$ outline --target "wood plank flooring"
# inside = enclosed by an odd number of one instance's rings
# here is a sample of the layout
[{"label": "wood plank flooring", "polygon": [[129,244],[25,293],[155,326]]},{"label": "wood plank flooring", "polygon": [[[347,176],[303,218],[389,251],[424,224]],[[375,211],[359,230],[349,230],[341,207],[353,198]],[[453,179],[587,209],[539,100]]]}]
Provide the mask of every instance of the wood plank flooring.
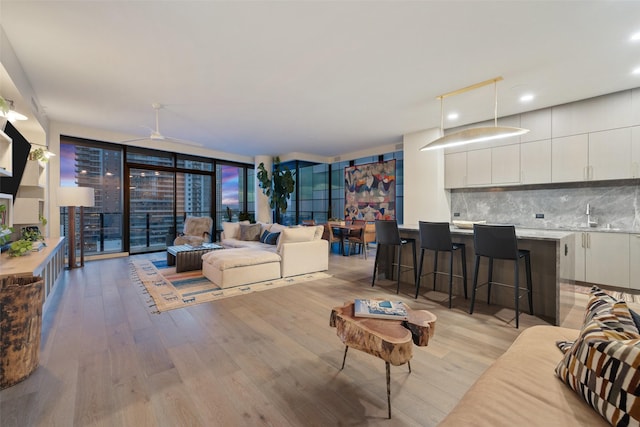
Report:
[{"label": "wood plank flooring", "polygon": [[[370,287],[374,250],[367,261],[361,256],[330,255],[330,278],[236,297],[154,315],[148,305],[149,297],[129,279],[131,257],[88,262],[83,269],[64,272],[45,314],[40,366],[29,379],[0,392],[0,423],[1,427],[26,426],[321,426],[371,425],[434,426],[448,413],[473,382],[505,350],[523,329],[546,322],[521,313],[519,330],[514,328],[513,310],[479,303],[473,315],[468,314],[468,302],[459,296],[449,311],[446,293],[426,291],[415,301],[413,285],[403,283],[398,299],[408,303],[415,309],[428,309],[438,316],[435,336],[425,348],[414,347],[411,374],[405,366],[391,367],[392,420],[388,420],[384,361],[352,349],[347,356],[345,369],[340,371],[344,347],[329,324],[331,308],[356,297],[396,298],[394,281],[379,279],[374,288]],[[161,253],[135,256],[162,259]]]}]

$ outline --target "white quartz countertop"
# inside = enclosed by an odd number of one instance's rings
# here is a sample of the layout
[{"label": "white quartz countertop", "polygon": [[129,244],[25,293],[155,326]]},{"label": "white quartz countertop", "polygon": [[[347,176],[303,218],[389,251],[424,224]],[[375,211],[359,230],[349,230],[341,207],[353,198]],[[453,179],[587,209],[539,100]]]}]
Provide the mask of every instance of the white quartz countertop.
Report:
[{"label": "white quartz countertop", "polygon": [[[516,226],[516,236],[520,239],[545,240],[560,240],[571,236],[576,232],[569,230],[554,230],[544,229],[520,228]],[[465,235],[473,235],[473,229],[464,229],[451,226],[450,228],[452,234]],[[413,231],[418,231],[419,228],[417,224],[402,224],[398,226],[400,230]]]}]

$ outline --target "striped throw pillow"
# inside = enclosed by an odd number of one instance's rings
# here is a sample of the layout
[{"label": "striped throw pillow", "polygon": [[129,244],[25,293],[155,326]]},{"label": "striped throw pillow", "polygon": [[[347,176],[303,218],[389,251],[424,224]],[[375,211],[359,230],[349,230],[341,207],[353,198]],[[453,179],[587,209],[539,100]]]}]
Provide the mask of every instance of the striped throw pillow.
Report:
[{"label": "striped throw pillow", "polygon": [[585,322],[577,339],[557,366],[555,372],[560,379],[578,394],[602,416],[615,426],[638,425],[640,421],[640,376],[638,372],[640,367],[640,334],[634,323],[626,303],[622,301],[618,301],[594,287],[585,315]]}]

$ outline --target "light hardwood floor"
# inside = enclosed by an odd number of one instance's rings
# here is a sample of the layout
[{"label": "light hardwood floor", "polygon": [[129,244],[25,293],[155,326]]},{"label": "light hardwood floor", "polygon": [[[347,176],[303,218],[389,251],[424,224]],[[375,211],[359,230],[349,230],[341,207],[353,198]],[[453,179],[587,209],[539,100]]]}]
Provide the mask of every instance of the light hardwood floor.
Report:
[{"label": "light hardwood floor", "polygon": [[[391,367],[392,420],[387,420],[387,409],[384,361],[352,349],[348,354],[345,369],[340,371],[344,347],[329,324],[331,308],[356,297],[395,297],[395,282],[382,279],[370,286],[374,255],[372,250],[367,261],[360,256],[343,257],[335,254],[330,257],[331,278],[285,287],[157,314],[148,308],[148,296],[130,280],[130,257],[89,262],[81,269],[64,273],[44,318],[40,366],[29,379],[0,392],[0,426],[26,426],[352,426],[359,425],[434,426],[447,414],[477,377],[502,353],[525,328],[546,322],[522,313],[519,330],[513,327],[513,310],[478,303],[473,316],[468,314],[468,301],[458,297],[449,311],[445,292],[430,292],[427,284],[418,300],[413,300],[414,285],[402,284],[399,298],[417,309],[428,309],[438,316],[435,336],[427,347],[414,347],[411,374],[405,366]],[[137,257],[162,258],[161,253]]]}]

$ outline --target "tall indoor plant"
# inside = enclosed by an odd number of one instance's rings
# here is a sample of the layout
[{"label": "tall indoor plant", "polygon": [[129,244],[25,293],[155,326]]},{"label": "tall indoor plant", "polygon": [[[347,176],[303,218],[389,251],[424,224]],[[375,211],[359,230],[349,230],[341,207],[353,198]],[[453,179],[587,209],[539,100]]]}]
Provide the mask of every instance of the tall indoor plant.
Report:
[{"label": "tall indoor plant", "polygon": [[262,161],[258,166],[257,178],[259,185],[263,192],[269,199],[270,207],[275,211],[275,222],[281,222],[281,215],[285,213],[288,207],[288,201],[295,187],[294,173],[286,166],[281,164],[278,156],[273,159],[273,169],[271,175],[266,169]]}]

